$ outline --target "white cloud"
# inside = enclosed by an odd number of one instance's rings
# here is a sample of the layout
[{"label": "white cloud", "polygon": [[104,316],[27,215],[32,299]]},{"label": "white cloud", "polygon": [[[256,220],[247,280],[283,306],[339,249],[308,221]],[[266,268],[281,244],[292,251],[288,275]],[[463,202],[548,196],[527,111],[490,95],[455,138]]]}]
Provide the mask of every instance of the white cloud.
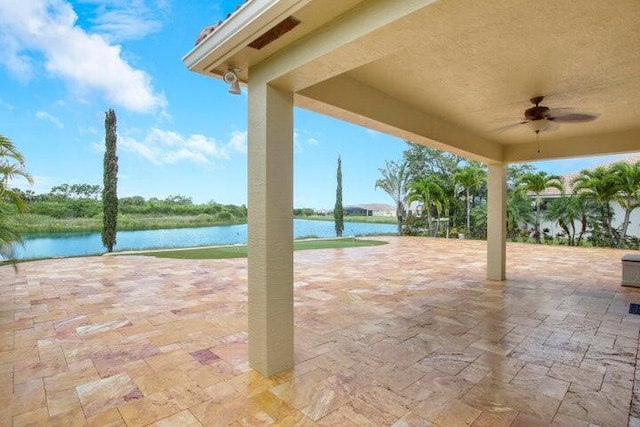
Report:
[{"label": "white cloud", "polygon": [[91,28],[98,33],[103,34],[109,41],[116,42],[127,40],[144,38],[146,35],[157,32],[161,29],[162,23],[157,20],[141,20],[135,10],[109,10],[98,16],[91,22],[95,25]]},{"label": "white cloud", "polygon": [[234,131],[227,145],[231,149],[238,152],[243,153],[247,153],[247,131]]},{"label": "white cloud", "polygon": [[[34,73],[33,70],[34,67],[31,58],[25,55],[20,55],[19,52],[20,48],[18,43],[12,35],[4,32],[0,24],[0,60],[11,74],[21,81],[26,81],[32,78]],[[2,18],[0,14],[0,23],[2,22]]]},{"label": "white cloud", "polygon": [[210,163],[210,162],[204,153],[192,150],[186,148],[182,148],[177,151],[168,152],[166,155],[166,159],[168,163],[177,163],[183,160],[190,161],[194,163],[202,164],[206,164]]},{"label": "white cloud", "polygon": [[219,149],[216,145],[215,141],[209,140],[203,135],[193,135],[189,137],[185,144],[188,149],[197,152],[210,156],[214,158],[226,158],[228,157],[224,151]]},{"label": "white cloud", "polygon": [[109,102],[135,112],[151,112],[166,109],[166,100],[163,94],[157,93],[153,89],[150,76],[146,73],[129,65],[122,56],[121,46],[110,44],[107,36],[88,32],[77,25],[77,16],[70,4],[63,0],[3,0],[0,4],[0,62],[11,72],[18,77],[27,78],[34,75],[43,67],[52,76],[62,79],[70,89],[81,97],[86,92],[100,91]]},{"label": "white cloud", "polygon": [[141,139],[126,135],[118,135],[118,141],[123,150],[132,152],[156,165],[173,164],[185,161],[191,163],[208,165],[221,160],[227,160],[233,152],[246,153],[246,132],[233,132],[229,140],[225,142],[220,142],[214,139],[198,134],[193,134],[188,136],[182,135],[176,132],[153,128]]},{"label": "white cloud", "polygon": [[160,31],[163,24],[163,15],[170,10],[170,5],[164,1],[157,1],[150,7],[145,0],[77,0],[79,3],[93,5],[94,9],[89,11],[88,21],[92,24],[91,31],[102,35],[111,42],[119,42],[143,38],[148,35]]},{"label": "white cloud", "polygon": [[158,152],[158,150],[141,143],[136,140],[132,138],[125,137],[121,137],[119,140],[121,146],[125,150],[131,151],[145,158],[153,163],[157,164],[161,164],[159,157],[161,157]]},{"label": "white cloud", "polygon": [[64,126],[60,119],[44,111],[36,111],[35,116],[39,119],[43,120],[48,121],[53,124],[57,127],[61,129],[64,127]]},{"label": "white cloud", "polygon": [[294,150],[300,153],[304,152],[304,146],[318,146],[320,143],[317,137],[318,135],[310,131],[306,130],[301,130],[295,129],[293,137],[294,137]]}]

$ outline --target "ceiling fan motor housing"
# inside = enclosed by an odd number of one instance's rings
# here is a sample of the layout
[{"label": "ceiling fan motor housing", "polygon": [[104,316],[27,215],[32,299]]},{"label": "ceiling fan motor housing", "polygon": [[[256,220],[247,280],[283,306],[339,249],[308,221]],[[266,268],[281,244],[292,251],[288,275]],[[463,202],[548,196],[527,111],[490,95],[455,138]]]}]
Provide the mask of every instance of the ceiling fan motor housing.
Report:
[{"label": "ceiling fan motor housing", "polygon": [[526,110],[524,115],[526,119],[533,121],[538,120],[549,119],[551,115],[549,107],[541,106],[536,106]]}]

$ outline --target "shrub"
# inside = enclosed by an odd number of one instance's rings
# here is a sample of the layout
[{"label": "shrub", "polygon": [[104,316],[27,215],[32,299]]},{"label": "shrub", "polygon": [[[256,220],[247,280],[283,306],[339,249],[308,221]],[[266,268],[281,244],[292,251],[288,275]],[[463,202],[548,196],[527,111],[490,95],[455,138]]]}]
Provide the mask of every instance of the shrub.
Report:
[{"label": "shrub", "polygon": [[424,235],[426,228],[426,220],[422,217],[412,215],[406,217],[403,224],[402,235],[413,236]]},{"label": "shrub", "polygon": [[216,220],[221,221],[230,221],[233,217],[231,213],[225,210],[218,212],[215,216]]}]

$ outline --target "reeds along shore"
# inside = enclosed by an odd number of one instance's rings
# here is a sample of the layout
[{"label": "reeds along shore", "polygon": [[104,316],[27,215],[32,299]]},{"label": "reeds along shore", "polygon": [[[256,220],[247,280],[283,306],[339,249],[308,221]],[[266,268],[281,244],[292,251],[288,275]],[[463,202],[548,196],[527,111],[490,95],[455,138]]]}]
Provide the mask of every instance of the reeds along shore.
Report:
[{"label": "reeds along shore", "polygon": [[[194,216],[148,216],[126,215],[119,216],[117,229],[121,231],[130,230],[140,230],[157,229],[203,227],[208,226],[241,224],[247,222],[243,220],[233,220],[223,221],[217,220],[213,215],[202,214]],[[80,232],[99,232],[102,228],[102,217],[82,218],[67,218],[59,219],[42,215],[27,214],[18,219],[19,227],[22,233],[47,233]]]}]

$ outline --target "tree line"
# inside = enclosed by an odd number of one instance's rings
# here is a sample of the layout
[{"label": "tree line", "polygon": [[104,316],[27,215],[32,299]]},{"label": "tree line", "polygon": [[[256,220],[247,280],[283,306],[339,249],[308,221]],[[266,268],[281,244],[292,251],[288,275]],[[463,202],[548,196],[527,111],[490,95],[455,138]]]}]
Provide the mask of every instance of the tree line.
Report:
[{"label": "tree line", "polygon": [[[26,202],[24,212],[31,214],[44,215],[59,219],[99,217],[102,213],[102,201],[98,198],[103,189],[98,185],[80,184],[63,184],[54,187],[47,193],[37,194],[30,190],[24,191],[17,189],[12,190]],[[118,197],[118,214],[143,215],[154,216],[165,215],[186,216],[211,215],[218,221],[246,220],[247,214],[247,209],[245,205],[222,204],[212,201],[202,204],[195,204],[190,196],[178,195],[171,195],[163,199],[153,197],[146,199],[142,196]]]},{"label": "tree line", "polygon": [[[637,237],[628,235],[631,213],[640,206],[640,162],[633,164],[619,163],[581,171],[571,182],[563,182],[562,177],[541,171],[528,164],[514,164],[507,166],[507,225],[508,238],[512,240],[561,243],[569,245],[584,245],[639,248],[640,242]],[[463,234],[472,238],[485,239],[487,231],[487,172],[486,165],[443,151],[407,142],[407,147],[400,161],[387,161],[380,171],[381,176],[374,185],[386,192],[395,201],[399,234],[441,236]],[[612,205],[616,201],[625,213],[620,227],[613,227],[614,213]],[[561,231],[553,237],[547,228],[541,229],[542,220],[557,224]],[[552,188],[558,190],[554,198],[543,197],[546,191]]]}]

